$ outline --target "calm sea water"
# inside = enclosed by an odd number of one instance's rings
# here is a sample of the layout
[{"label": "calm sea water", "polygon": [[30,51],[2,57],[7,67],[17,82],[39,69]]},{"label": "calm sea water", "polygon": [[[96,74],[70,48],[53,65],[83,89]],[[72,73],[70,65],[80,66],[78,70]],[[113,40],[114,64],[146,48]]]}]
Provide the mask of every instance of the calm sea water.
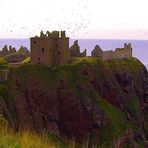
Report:
[{"label": "calm sea water", "polygon": [[[85,49],[87,49],[87,54],[90,55],[91,51],[94,49],[95,45],[100,45],[100,47],[104,50],[113,50],[118,47],[123,47],[123,44],[126,43],[131,43],[133,48],[133,56],[138,58],[142,63],[144,63],[148,70],[148,40],[119,40],[101,39],[78,39],[81,50],[82,52]],[[11,45],[17,49],[19,49],[19,48],[21,45],[27,47],[29,50],[30,46],[30,40],[28,39],[0,39],[0,49],[5,45]],[[72,45],[75,39],[70,39],[70,46]]]}]

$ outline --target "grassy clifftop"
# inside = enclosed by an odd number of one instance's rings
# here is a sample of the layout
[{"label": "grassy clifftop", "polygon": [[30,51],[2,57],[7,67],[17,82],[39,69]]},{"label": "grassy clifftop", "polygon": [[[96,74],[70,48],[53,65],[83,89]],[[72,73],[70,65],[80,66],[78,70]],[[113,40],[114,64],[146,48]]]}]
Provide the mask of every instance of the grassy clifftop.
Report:
[{"label": "grassy clifftop", "polygon": [[[148,75],[146,69],[141,62],[134,58],[129,58],[127,59],[103,61],[97,58],[71,58],[67,65],[56,67],[48,67],[40,65],[25,64],[19,67],[15,68],[10,67],[11,71],[9,78],[7,82],[0,83],[0,105],[2,106],[0,111],[5,117],[11,125],[17,129],[30,128],[39,131],[45,129],[50,133],[53,133],[63,138],[75,139],[75,141],[80,143],[89,139],[90,146],[94,143],[107,146],[118,140],[126,144],[128,143],[125,139],[129,139],[131,143],[136,140],[138,142],[145,138],[146,125],[147,125],[146,121],[142,117],[145,106],[141,106],[147,98]],[[143,124],[145,128],[143,131]]]}]

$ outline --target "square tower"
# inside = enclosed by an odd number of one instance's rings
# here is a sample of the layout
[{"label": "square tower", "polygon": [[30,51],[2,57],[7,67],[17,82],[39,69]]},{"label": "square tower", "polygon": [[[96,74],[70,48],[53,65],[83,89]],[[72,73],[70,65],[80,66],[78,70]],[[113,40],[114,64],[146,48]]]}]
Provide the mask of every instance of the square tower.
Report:
[{"label": "square tower", "polygon": [[65,31],[60,31],[62,32],[57,31],[53,31],[51,34],[48,30],[45,35],[41,30],[40,37],[34,37],[30,39],[31,51],[31,62],[35,64],[41,64],[49,66],[56,66],[64,64],[66,64],[69,58],[69,38],[65,36]]}]

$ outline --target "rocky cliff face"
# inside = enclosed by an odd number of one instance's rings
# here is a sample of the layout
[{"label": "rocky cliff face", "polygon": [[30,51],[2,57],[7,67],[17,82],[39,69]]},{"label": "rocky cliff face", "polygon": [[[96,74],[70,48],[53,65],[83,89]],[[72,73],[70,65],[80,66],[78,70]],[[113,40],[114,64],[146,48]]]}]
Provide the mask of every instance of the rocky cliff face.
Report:
[{"label": "rocky cliff face", "polygon": [[41,131],[44,129],[61,137],[73,139],[78,142],[82,142],[89,138],[92,141],[96,141],[102,144],[105,142],[110,143],[114,141],[117,148],[121,140],[124,144],[132,145],[134,141],[140,142],[142,140],[148,138],[148,74],[146,68],[136,59],[132,58],[128,59],[104,61],[100,60],[97,58],[84,58],[76,59],[71,59],[68,65],[55,68],[50,68],[42,66],[27,65],[12,69],[8,82],[0,84],[0,112],[9,122],[10,126],[12,126],[17,130],[24,128],[29,128],[34,129],[37,131]]}]

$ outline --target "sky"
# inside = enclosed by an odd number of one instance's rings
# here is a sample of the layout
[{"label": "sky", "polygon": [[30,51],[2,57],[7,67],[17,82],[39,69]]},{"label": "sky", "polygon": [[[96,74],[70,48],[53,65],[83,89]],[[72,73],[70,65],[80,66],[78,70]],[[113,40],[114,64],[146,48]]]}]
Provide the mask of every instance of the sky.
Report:
[{"label": "sky", "polygon": [[39,34],[40,30],[46,31],[61,30],[66,30],[68,36],[72,38],[88,38],[111,39],[148,39],[148,0],[1,0],[0,5],[0,38],[28,38]]}]

